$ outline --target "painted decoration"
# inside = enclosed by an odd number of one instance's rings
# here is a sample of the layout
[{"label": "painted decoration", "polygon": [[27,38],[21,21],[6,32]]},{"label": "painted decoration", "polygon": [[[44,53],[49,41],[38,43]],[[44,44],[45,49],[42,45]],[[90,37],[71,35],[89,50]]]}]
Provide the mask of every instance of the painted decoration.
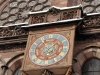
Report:
[{"label": "painted decoration", "polygon": [[31,61],[35,64],[42,66],[44,66],[51,65],[56,63],[66,56],[67,52],[68,54],[69,47],[69,43],[68,39],[64,36],[60,34],[49,34],[45,35],[37,39],[31,46],[29,52],[29,57]]}]

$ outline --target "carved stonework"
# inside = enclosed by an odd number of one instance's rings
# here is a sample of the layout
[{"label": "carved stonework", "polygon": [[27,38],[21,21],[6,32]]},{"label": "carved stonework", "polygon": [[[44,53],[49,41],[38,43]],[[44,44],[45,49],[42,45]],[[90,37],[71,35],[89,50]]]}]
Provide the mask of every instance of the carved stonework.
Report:
[{"label": "carved stonework", "polygon": [[31,24],[40,23],[46,22],[46,17],[43,13],[42,15],[36,15],[30,19],[34,20],[31,22]]},{"label": "carved stonework", "polygon": [[78,33],[83,34],[90,34],[99,33],[100,31],[99,27],[100,29],[100,14],[96,13],[97,14],[87,14],[84,18],[84,20],[80,22],[80,26],[77,28],[79,29]]},{"label": "carved stonework", "polygon": [[13,36],[26,35],[28,32],[23,29],[22,29],[19,27],[13,27],[9,28],[11,27],[4,28],[6,27],[0,29],[0,37],[6,37],[11,36],[9,37]]},{"label": "carved stonework", "polygon": [[47,16],[47,22],[53,22],[61,20],[60,19],[60,10],[53,7],[50,9],[49,10]]},{"label": "carved stonework", "polygon": [[93,16],[86,18],[84,21],[83,29],[84,28],[88,28],[100,26],[100,16]]},{"label": "carved stonework", "polygon": [[100,26],[100,14],[99,16],[97,15],[98,16],[93,16],[85,18],[84,23],[82,26],[83,30],[85,28],[90,28],[95,27],[93,28]]},{"label": "carved stonework", "polygon": [[80,18],[80,15],[79,14],[81,10],[80,11],[81,6],[73,7],[72,8],[68,7],[64,8],[65,9],[61,8],[55,7],[54,6],[49,9],[49,10],[37,12],[31,12],[29,13],[30,17],[30,24],[40,23],[53,22],[59,21],[72,19],[79,18]]},{"label": "carved stonework", "polygon": [[66,11],[62,12],[62,16],[61,14],[62,17],[62,20],[71,19],[76,18],[77,14],[77,10],[69,10],[71,11]]}]

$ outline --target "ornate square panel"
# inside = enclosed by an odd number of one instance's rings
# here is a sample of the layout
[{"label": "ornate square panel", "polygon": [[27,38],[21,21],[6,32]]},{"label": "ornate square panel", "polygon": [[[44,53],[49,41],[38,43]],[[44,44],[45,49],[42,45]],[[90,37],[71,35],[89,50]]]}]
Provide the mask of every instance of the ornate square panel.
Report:
[{"label": "ornate square panel", "polygon": [[[67,67],[71,66],[72,64],[72,55],[73,51],[74,35],[75,27],[74,25],[68,26],[69,25],[64,25],[63,27],[60,25],[56,26],[51,26],[47,27],[35,28],[35,29],[33,28],[30,30],[28,39],[26,49],[25,56],[23,62],[22,70],[26,72],[28,74],[30,74],[30,71],[36,71],[36,70],[41,72],[41,73],[46,69],[50,70],[54,69],[54,73],[58,72],[57,71],[57,69],[64,69],[61,74],[65,74],[66,70],[67,72]],[[35,73],[38,74],[38,72]]]}]

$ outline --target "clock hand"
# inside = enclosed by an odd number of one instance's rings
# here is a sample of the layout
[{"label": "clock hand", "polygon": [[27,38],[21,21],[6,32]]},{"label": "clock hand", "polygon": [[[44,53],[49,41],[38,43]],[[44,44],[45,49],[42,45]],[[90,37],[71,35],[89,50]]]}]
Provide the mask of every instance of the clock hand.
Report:
[{"label": "clock hand", "polygon": [[45,46],[48,50],[48,45],[44,42],[46,41],[42,41],[42,42]]},{"label": "clock hand", "polygon": [[[52,42],[52,45],[49,49],[53,47],[56,43],[53,44]],[[54,42],[56,41],[55,39]]]},{"label": "clock hand", "polygon": [[49,49],[48,47],[48,51],[52,52],[50,51],[51,47],[52,49],[56,43],[52,44],[52,45]]},{"label": "clock hand", "polygon": [[46,44],[48,43],[44,43],[47,41],[42,41],[42,43],[46,46],[43,48],[47,48],[45,49],[44,50],[48,53],[52,51],[50,49],[53,47],[54,43],[50,48],[49,45]]}]

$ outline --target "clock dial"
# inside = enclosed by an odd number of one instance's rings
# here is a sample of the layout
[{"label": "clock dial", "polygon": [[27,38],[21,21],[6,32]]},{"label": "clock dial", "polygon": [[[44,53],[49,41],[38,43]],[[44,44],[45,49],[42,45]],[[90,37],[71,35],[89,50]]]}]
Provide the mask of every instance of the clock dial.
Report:
[{"label": "clock dial", "polygon": [[67,38],[60,34],[48,34],[46,35],[45,35],[39,38],[34,42],[30,48],[29,53],[29,57],[32,62],[38,65],[45,66],[46,65],[50,65],[55,63],[59,61],[67,54],[69,47],[69,43]]}]

